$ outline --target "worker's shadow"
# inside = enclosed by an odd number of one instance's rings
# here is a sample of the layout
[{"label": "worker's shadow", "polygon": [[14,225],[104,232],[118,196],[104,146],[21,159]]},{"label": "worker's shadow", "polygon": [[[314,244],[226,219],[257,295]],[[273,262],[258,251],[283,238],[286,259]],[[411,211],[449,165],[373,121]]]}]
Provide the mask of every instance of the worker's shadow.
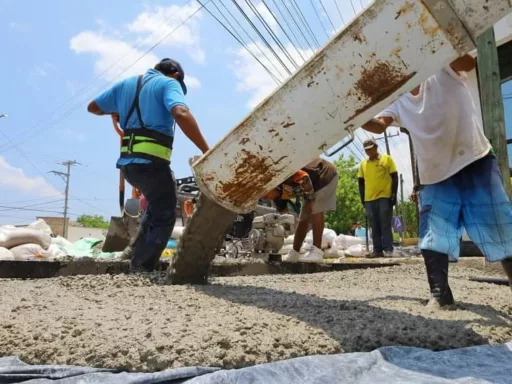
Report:
[{"label": "worker's shadow", "polygon": [[[490,305],[468,303],[461,301],[456,301],[456,310],[463,310],[471,312],[481,317],[470,322],[482,325],[499,326],[504,326],[509,327],[512,322],[512,312],[507,313],[499,310],[497,310]],[[366,301],[366,303],[375,303],[379,301],[386,300],[407,301],[412,303],[419,302],[423,304],[427,304],[427,300],[420,300],[415,298],[392,295]]]},{"label": "worker's shadow", "polygon": [[[411,300],[410,305],[422,305],[419,299],[414,300],[409,297],[384,297],[368,301],[329,299],[307,294],[296,293],[255,286],[213,285],[195,287],[208,295],[235,303],[259,308],[291,317],[323,330],[329,337],[337,341],[340,347],[338,352],[368,352],[384,346],[404,346],[426,348],[434,351],[488,344],[488,339],[480,335],[467,326],[474,320],[442,320],[412,314],[397,310],[383,308],[379,306],[378,300]],[[508,324],[499,311],[492,312],[489,308],[478,308],[483,316],[491,316],[487,319],[497,325]],[[507,352],[512,353],[507,347]]]}]

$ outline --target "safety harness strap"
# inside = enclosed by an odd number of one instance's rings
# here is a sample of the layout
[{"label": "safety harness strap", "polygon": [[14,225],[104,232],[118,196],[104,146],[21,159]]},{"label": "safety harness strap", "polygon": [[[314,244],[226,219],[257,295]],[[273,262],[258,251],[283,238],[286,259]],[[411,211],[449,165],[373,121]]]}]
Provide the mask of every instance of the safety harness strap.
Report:
[{"label": "safety harness strap", "polygon": [[139,105],[139,98],[141,90],[151,79],[142,84],[142,75],[137,78],[137,87],[135,96],[132,104],[126,118],[124,126],[126,127],[131,116],[136,111],[138,120],[141,128],[124,128],[121,151],[121,158],[141,158],[159,162],[163,162],[170,163],[170,159],[172,153],[173,137],[166,135],[154,130],[146,128],[143,121]]}]

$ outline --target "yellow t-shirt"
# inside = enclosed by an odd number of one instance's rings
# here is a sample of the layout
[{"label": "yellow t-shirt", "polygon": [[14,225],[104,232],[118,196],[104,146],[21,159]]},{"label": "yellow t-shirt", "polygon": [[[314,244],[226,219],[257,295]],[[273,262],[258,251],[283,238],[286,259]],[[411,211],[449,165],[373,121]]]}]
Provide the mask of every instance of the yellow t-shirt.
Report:
[{"label": "yellow t-shirt", "polygon": [[367,160],[362,160],[358,173],[358,178],[363,178],[365,181],[365,202],[372,201],[382,198],[390,198],[392,194],[392,180],[390,174],[397,172],[396,164],[390,156],[386,154],[380,154],[379,158],[373,161]]}]

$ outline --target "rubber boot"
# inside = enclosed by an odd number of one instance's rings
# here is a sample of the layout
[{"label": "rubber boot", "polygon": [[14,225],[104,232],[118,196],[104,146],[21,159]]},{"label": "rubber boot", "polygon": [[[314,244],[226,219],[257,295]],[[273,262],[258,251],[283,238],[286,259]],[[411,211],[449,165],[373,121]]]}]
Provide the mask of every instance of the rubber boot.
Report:
[{"label": "rubber boot", "polygon": [[512,291],[512,258],[510,258],[503,260],[501,263],[505,272],[506,272],[509,281],[509,285]]},{"label": "rubber boot", "polygon": [[438,252],[426,250],[422,250],[422,254],[424,258],[428,281],[431,293],[431,298],[427,305],[429,307],[435,309],[455,309],[453,295],[450,287],[448,283],[448,273],[449,261],[447,255]]}]

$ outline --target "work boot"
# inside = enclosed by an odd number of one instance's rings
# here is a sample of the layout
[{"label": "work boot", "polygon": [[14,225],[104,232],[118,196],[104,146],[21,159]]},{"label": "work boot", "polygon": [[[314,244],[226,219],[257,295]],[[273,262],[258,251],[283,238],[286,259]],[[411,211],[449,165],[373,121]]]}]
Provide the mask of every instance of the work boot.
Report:
[{"label": "work boot", "polygon": [[503,260],[501,263],[505,272],[506,272],[509,281],[509,285],[512,291],[512,258],[510,258]]},{"label": "work boot", "polygon": [[426,250],[422,250],[429,284],[431,293],[431,298],[427,304],[427,307],[434,309],[444,309],[448,310],[455,309],[454,298],[450,287],[448,283],[448,271],[449,261],[447,255],[438,252]]}]

